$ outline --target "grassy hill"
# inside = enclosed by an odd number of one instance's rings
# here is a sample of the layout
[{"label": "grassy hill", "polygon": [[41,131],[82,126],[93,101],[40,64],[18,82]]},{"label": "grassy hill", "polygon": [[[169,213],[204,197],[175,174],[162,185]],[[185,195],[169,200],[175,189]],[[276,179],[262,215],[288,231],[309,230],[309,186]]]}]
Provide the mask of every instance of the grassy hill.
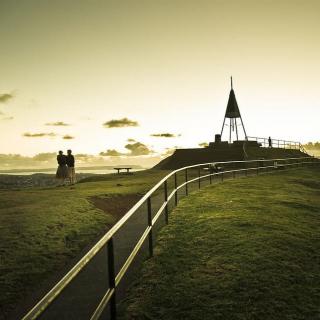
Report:
[{"label": "grassy hill", "polygon": [[232,144],[213,147],[190,149],[178,149],[170,156],[164,159],[153,168],[158,169],[175,169],[190,165],[198,164],[200,163],[215,162],[247,160],[262,159],[271,159],[290,158],[307,157],[309,155],[298,150],[278,148],[266,148],[255,145],[251,140],[251,144],[245,146],[245,152],[242,144]]},{"label": "grassy hill", "polygon": [[204,189],[182,200],[171,215],[169,224],[160,231],[154,257],[144,264],[140,277],[130,291],[123,309],[122,319],[222,319],[260,319],[319,319],[320,313],[320,186],[320,169],[298,169],[275,174],[227,181]]},{"label": "grassy hill", "polygon": [[73,187],[39,188],[33,188],[17,190],[0,190],[0,319],[5,319],[8,312],[15,307],[19,300],[26,297],[29,293],[37,290],[50,275],[62,269],[70,260],[78,255],[87,245],[91,244],[103,233],[140,198],[142,194],[148,190],[165,175],[166,171],[147,170],[128,175],[103,175],[91,177]]}]

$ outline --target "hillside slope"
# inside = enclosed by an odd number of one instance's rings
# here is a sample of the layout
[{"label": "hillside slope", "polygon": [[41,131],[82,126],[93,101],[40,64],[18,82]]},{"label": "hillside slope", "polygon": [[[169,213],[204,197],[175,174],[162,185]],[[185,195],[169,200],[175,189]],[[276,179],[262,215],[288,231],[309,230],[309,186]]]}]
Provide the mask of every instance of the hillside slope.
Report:
[{"label": "hillside slope", "polygon": [[71,187],[24,188],[19,190],[0,190],[0,319],[8,319],[9,312],[16,307],[20,300],[26,301],[30,295],[42,288],[42,284],[55,273],[60,271],[87,246],[93,243],[117,221],[126,211],[130,209],[142,194],[148,190],[165,175],[166,171],[145,170],[130,175],[114,174],[93,176]]},{"label": "hillside slope", "polygon": [[141,271],[141,276],[130,290],[129,297],[123,307],[122,319],[147,319],[232,320],[253,319],[260,320],[319,319],[320,273],[319,267],[320,255],[320,218],[320,170],[315,168],[293,170],[276,174],[232,180],[206,188],[183,199],[169,217],[169,225],[163,228],[159,235],[153,258],[146,261]]}]

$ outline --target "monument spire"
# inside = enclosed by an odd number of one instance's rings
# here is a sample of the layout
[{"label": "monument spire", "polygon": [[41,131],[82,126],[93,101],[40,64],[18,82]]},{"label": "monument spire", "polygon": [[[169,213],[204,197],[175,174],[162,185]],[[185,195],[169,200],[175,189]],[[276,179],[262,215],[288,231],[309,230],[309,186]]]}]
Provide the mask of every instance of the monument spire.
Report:
[{"label": "monument spire", "polygon": [[231,143],[232,137],[232,132],[236,131],[236,140],[239,140],[237,119],[240,119],[242,128],[244,133],[245,140],[247,140],[247,136],[242,119],[240,112],[235,95],[233,88],[233,80],[231,75],[231,89],[229,95],[226,112],[225,115],[221,132],[221,138],[223,133],[224,127],[228,124],[224,123],[226,122],[226,118],[229,118],[229,143]]}]

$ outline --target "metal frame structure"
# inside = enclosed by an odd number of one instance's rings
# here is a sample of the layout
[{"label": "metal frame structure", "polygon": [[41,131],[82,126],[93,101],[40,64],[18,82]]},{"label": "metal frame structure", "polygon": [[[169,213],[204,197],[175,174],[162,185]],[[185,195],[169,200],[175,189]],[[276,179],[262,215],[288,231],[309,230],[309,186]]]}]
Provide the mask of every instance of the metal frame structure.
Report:
[{"label": "metal frame structure", "polygon": [[[214,163],[204,163],[185,167],[172,171],[152,188],[119,220],[80,260],[23,318],[23,320],[29,320],[38,318],[51,304],[105,245],[107,248],[106,267],[108,266],[108,288],[100,302],[91,316],[91,320],[99,319],[106,307],[109,306],[110,315],[110,319],[114,320],[117,316],[116,291],[117,287],[123,278],[144,243],[147,241],[149,256],[153,256],[153,227],[164,211],[165,223],[169,223],[169,213],[168,206],[170,201],[174,199],[174,205],[178,205],[178,191],[182,191],[185,195],[189,194],[188,186],[192,183],[197,183],[199,189],[202,185],[202,181],[208,179],[207,183],[211,184],[213,180],[218,178],[222,182],[227,175],[231,178],[242,177],[252,174],[271,173],[283,168],[295,168],[307,165],[311,165],[320,164],[320,159],[312,157],[304,157],[300,158],[272,159],[241,161],[233,161]],[[147,204],[147,225],[140,238],[134,246],[131,252],[116,275],[115,271],[114,235],[127,223],[130,218],[143,204]],[[163,203],[157,211],[152,217],[151,208],[152,204],[151,197],[155,192],[163,189]],[[173,189],[169,194],[168,183],[171,178]],[[178,177],[179,173],[181,181],[178,184]],[[213,170],[213,168],[218,168],[218,170]]]},{"label": "metal frame structure", "polygon": [[[246,140],[247,140],[247,136],[246,132],[241,115],[235,96],[233,88],[233,81],[231,76],[231,89],[230,91],[228,103],[222,126],[221,133],[221,138],[224,130],[224,127],[228,125],[224,122],[226,122],[226,118],[229,118],[229,125],[228,123],[229,129],[229,143],[231,143],[232,139],[232,131],[236,130],[236,140],[239,140],[238,129],[237,118],[240,118],[242,128],[244,133],[245,139]],[[233,112],[230,112],[229,108],[233,109],[234,114],[230,114]]]}]

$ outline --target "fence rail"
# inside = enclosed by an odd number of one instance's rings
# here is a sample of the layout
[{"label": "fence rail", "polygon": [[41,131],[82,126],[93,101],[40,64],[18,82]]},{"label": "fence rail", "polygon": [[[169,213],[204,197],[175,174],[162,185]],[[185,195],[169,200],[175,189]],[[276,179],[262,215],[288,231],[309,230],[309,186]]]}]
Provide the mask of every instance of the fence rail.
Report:
[{"label": "fence rail", "polygon": [[[23,318],[23,320],[37,319],[77,276],[83,269],[97,254],[105,245],[107,249],[106,265],[108,265],[108,288],[97,306],[91,316],[90,320],[99,319],[107,306],[109,306],[110,317],[112,320],[116,319],[116,289],[125,275],[144,243],[147,241],[149,256],[153,256],[153,227],[164,211],[165,221],[168,224],[168,204],[172,199],[177,206],[178,200],[178,192],[183,191],[186,196],[189,192],[189,184],[196,183],[200,189],[203,181],[208,178],[210,185],[214,179],[219,178],[223,181],[226,176],[233,178],[237,176],[246,176],[250,174],[259,174],[272,172],[284,168],[288,168],[319,164],[320,159],[312,157],[303,157],[301,158],[272,159],[241,161],[234,161],[210,163],[204,163],[185,167],[171,172],[146,193],[83,257]],[[115,261],[114,238],[117,233],[128,221],[137,210],[145,204],[147,205],[147,225],[143,232],[118,272],[115,271]],[[161,195],[163,191],[163,202],[152,218],[152,195],[160,190]],[[169,194],[169,179],[174,179],[171,182],[172,190]]]},{"label": "fence rail", "polygon": [[[271,147],[277,148],[290,149],[301,150],[299,151],[305,152],[305,150],[303,146],[300,142],[295,141],[291,141],[275,139],[271,139]],[[249,136],[247,137],[249,141],[257,141],[257,143],[261,144],[262,147],[270,147],[269,138],[257,137],[253,137]]]}]

